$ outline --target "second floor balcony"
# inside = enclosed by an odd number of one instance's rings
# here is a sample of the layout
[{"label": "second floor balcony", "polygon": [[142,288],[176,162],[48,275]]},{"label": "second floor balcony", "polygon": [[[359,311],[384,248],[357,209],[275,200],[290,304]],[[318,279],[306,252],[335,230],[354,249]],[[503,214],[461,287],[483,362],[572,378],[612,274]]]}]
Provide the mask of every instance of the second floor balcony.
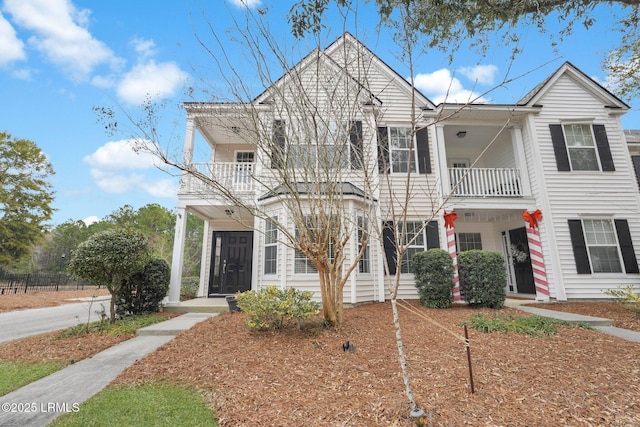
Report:
[{"label": "second floor balcony", "polygon": [[519,169],[515,168],[448,168],[450,187],[451,194],[455,197],[523,197],[520,173]]},{"label": "second floor balcony", "polygon": [[220,192],[219,188],[236,193],[251,193],[255,191],[255,183],[253,176],[255,169],[255,163],[251,162],[217,162],[213,163],[191,163],[191,169],[195,174],[185,174],[182,179],[180,192],[184,194],[191,194],[212,195]]}]

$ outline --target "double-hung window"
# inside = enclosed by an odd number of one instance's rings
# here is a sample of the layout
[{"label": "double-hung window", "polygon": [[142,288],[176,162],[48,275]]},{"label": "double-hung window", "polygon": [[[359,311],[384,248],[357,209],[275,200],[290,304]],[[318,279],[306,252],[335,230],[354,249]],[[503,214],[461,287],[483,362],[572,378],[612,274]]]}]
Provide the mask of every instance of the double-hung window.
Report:
[{"label": "double-hung window", "polygon": [[482,246],[481,233],[458,233],[457,238],[458,248],[458,252],[462,252],[470,250],[482,250]]},{"label": "double-hung window", "polygon": [[564,129],[566,144],[572,170],[600,170],[595,143],[592,131],[591,126],[583,124],[571,124],[569,125],[564,125]]},{"label": "double-hung window", "polygon": [[[425,231],[424,224],[420,221],[406,221],[406,228],[404,232],[404,242],[405,248],[401,265],[401,273],[412,273],[410,260],[414,254],[425,250]],[[402,236],[402,230],[399,231]],[[398,224],[402,226],[402,223]]]},{"label": "double-hung window", "polygon": [[552,143],[558,171],[568,172],[573,171],[599,171],[608,172],[615,171],[615,168],[609,144],[605,125],[599,124],[564,123],[566,124],[549,124]]},{"label": "double-hung window", "polygon": [[362,250],[363,244],[365,245],[364,250],[361,257],[359,261],[359,273],[370,273],[370,252],[368,242],[369,236],[367,228],[368,228],[368,222],[366,218],[362,216],[358,216],[357,218],[358,234],[357,232],[358,241],[357,246],[359,254]]},{"label": "double-hung window", "polygon": [[634,249],[628,221],[623,219],[582,218],[584,219],[568,219],[570,236],[576,263],[577,274],[606,273],[640,273]]},{"label": "double-hung window", "polygon": [[265,237],[264,250],[264,275],[273,274],[277,274],[277,250],[278,252],[277,244],[278,236],[277,221],[277,217],[266,219],[265,224],[264,239]]},{"label": "double-hung window", "polygon": [[409,171],[416,172],[416,155],[415,144],[412,144],[411,138],[412,134],[410,127],[389,127],[388,133],[388,137],[391,165],[391,171],[395,173],[405,173]]},{"label": "double-hung window", "polygon": [[[299,274],[310,274],[317,273],[317,268],[305,254],[296,250],[294,256],[294,273]],[[310,235],[308,243],[314,243],[317,229],[320,225],[319,218],[309,215],[305,217],[306,223],[306,232]],[[333,245],[333,241],[329,239],[328,246],[328,252],[327,256],[331,262],[335,259],[335,255]],[[296,239],[301,240],[301,235],[300,231],[297,226],[295,230]]]},{"label": "double-hung window", "polygon": [[314,171],[321,168],[347,169],[350,165],[350,148],[351,150],[349,127],[349,122],[325,121],[315,125],[300,123],[294,131],[295,138],[291,141],[289,149],[289,167],[300,169],[309,168]]}]

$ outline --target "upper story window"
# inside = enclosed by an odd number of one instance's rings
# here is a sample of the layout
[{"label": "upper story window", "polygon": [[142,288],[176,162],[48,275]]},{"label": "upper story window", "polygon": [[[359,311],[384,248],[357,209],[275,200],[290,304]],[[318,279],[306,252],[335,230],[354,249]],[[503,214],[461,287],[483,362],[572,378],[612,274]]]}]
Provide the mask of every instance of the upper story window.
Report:
[{"label": "upper story window", "polygon": [[276,120],[273,125],[271,163],[271,168],[282,168],[286,161],[287,167],[299,169],[309,168],[314,171],[321,167],[328,167],[343,169],[362,169],[362,156],[363,148],[362,121],[323,121],[316,124],[298,123],[294,126],[289,126],[282,120]]},{"label": "upper story window", "polygon": [[587,125],[572,124],[564,126],[564,130],[567,148],[569,156],[571,168],[573,170],[599,170],[598,156],[597,156],[594,138],[592,134],[591,127]]},{"label": "upper story window", "polygon": [[551,136],[558,171],[615,171],[606,131],[605,125],[573,124],[549,124]]},{"label": "upper story window", "polygon": [[425,126],[416,130],[413,134],[414,140],[412,145],[411,137],[412,137],[411,127],[403,126],[383,126],[378,128],[378,167],[379,173],[413,173],[428,174],[432,172],[429,147],[429,128]]},{"label": "upper story window", "polygon": [[411,143],[411,128],[405,127],[389,127],[389,147],[391,162],[391,171],[395,173],[405,173],[409,171],[416,172],[416,145]]}]

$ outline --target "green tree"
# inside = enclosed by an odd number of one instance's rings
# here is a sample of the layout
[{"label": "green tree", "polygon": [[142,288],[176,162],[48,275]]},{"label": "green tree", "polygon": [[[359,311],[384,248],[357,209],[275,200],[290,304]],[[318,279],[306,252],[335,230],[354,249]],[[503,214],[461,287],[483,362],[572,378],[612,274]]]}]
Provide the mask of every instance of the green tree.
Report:
[{"label": "green tree", "polygon": [[124,280],[141,271],[144,267],[149,258],[149,246],[146,238],[142,233],[125,228],[125,229],[116,228],[93,235],[78,247],[69,264],[68,268],[71,273],[94,284],[107,287],[112,296],[110,306],[111,322],[115,321],[116,312],[115,308],[116,296],[120,291]]},{"label": "green tree", "polygon": [[29,140],[14,138],[8,133],[0,132],[0,265],[8,265],[29,254],[32,246],[40,240],[44,233],[46,221],[51,219],[53,209],[50,205],[53,201],[53,191],[49,179],[55,173],[52,166],[45,155],[35,143]]},{"label": "green tree", "polygon": [[[451,56],[468,42],[482,52],[498,40],[511,44],[517,53],[522,28],[531,27],[541,33],[546,33],[550,23],[561,23],[560,32],[554,32],[550,40],[551,46],[559,43],[579,25],[590,29],[597,20],[598,15],[603,13],[614,14],[617,23],[611,30],[620,33],[620,43],[611,50],[604,59],[603,64],[617,88],[618,93],[629,98],[640,93],[640,0],[634,0],[481,0],[469,1],[447,0],[368,0],[376,3],[382,23],[388,23],[395,19],[400,8],[406,9],[411,19],[406,21],[407,28],[426,37],[425,46],[447,52]],[[330,4],[334,3],[341,7],[355,9],[356,0],[300,0],[290,9],[289,18],[293,34],[299,38],[310,32],[317,33],[323,28],[323,16]]]}]

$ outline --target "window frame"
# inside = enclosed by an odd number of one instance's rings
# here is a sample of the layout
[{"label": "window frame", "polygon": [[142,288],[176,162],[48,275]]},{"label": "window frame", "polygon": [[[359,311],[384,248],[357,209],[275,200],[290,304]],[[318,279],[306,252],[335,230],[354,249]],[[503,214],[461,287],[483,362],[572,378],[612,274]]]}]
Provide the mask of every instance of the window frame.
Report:
[{"label": "window frame", "polygon": [[[583,218],[581,219],[584,238],[590,267],[593,274],[616,274],[625,273],[624,264],[624,260],[622,254],[618,235],[614,221],[612,218],[600,218],[594,217],[592,218]],[[604,248],[615,249],[617,264],[617,270],[606,270],[602,269],[602,263],[595,264],[594,255],[592,252],[592,248]],[[599,231],[592,227],[587,227],[587,223],[592,224],[596,222],[605,223],[609,225],[607,232],[610,233],[607,237],[613,240],[613,242],[606,243],[590,242],[588,237],[593,237],[589,232],[593,229],[596,233]],[[599,268],[595,269],[597,265]],[[595,236],[597,239],[597,233]]]},{"label": "window frame", "polygon": [[[349,121],[340,121],[330,120],[320,123],[327,126],[318,126],[315,131],[320,136],[316,139],[309,141],[304,136],[306,130],[310,132],[315,130],[311,127],[297,122],[290,130],[290,134],[296,137],[288,139],[288,168],[293,169],[303,169],[313,160],[314,169],[317,169],[319,164],[335,164],[335,162],[320,161],[328,159],[327,153],[340,153],[340,170],[347,170],[351,168],[351,126]],[[341,138],[344,139],[341,146],[345,148],[340,152],[334,148],[340,145],[337,141]],[[324,143],[320,141],[330,141],[330,144]]]},{"label": "window frame", "polygon": [[[413,254],[419,252],[426,250],[427,244],[427,239],[426,230],[427,226],[422,220],[406,220],[408,221],[401,222],[397,225],[403,225],[407,227],[407,229],[410,223],[413,229],[411,233],[404,233],[404,250],[402,259],[397,268],[400,268],[402,274],[413,274],[410,261]],[[412,237],[418,235],[415,231],[416,229],[420,229],[419,234],[419,238],[413,239]],[[402,234],[398,226],[396,230],[398,235]],[[407,243],[414,239],[411,244]],[[421,244],[417,243],[421,240]]]},{"label": "window frame", "polygon": [[[278,217],[274,216],[265,220],[264,232],[263,273],[265,275],[278,275],[278,230],[277,225]],[[276,258],[268,258],[267,254],[269,249],[272,250]],[[274,271],[267,271],[267,265],[275,267]],[[270,223],[274,228],[269,227]]]},{"label": "window frame", "polygon": [[370,235],[366,232],[369,222],[366,216],[360,213],[357,217],[357,253],[359,253],[362,248],[362,243],[363,239],[367,241],[367,245],[359,261],[358,270],[358,274],[371,274],[370,244]]},{"label": "window frame", "polygon": [[[391,174],[405,174],[409,173],[416,174],[418,173],[418,158],[416,138],[415,132],[412,133],[411,126],[393,125],[387,125],[387,143],[389,155],[389,170]],[[402,148],[397,148],[393,146],[393,130],[397,131],[401,129],[409,134],[403,135],[406,137],[408,145]],[[394,153],[400,153],[400,152],[408,154],[404,163],[406,170],[396,170],[395,167],[396,163],[394,159]],[[412,168],[410,172],[407,166],[410,156],[413,156],[411,163]]]},{"label": "window frame", "polygon": [[[461,232],[457,234],[456,238],[457,248],[457,252],[459,253],[475,249],[479,250],[483,250],[482,243],[482,233],[476,232]],[[472,238],[478,237],[478,241],[472,240],[473,241],[467,240],[467,237],[474,237]],[[470,245],[475,246],[471,248],[467,248],[463,249],[463,246]],[[479,243],[479,247],[475,247],[478,245]]]},{"label": "window frame", "polygon": [[[592,125],[585,123],[563,123],[562,128],[564,137],[565,147],[569,161],[569,167],[571,172],[585,172],[602,171],[602,166],[595,136]],[[577,169],[574,163],[578,161],[571,155],[579,150],[585,150],[589,149],[595,159],[596,167],[587,169],[583,168]],[[576,135],[572,132],[568,132],[568,129],[572,129],[579,126],[583,130],[580,135],[584,136],[589,133],[591,145],[571,145],[570,136],[575,140]],[[587,134],[583,131],[587,129]]]}]

